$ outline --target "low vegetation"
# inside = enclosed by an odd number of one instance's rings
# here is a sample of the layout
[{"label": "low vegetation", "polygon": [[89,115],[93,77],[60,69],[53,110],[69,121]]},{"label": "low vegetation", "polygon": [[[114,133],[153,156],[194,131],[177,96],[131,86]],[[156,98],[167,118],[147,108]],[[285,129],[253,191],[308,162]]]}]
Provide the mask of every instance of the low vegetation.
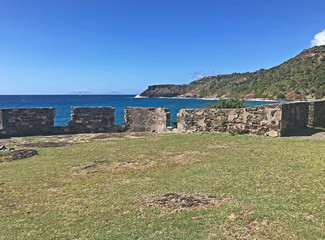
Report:
[{"label": "low vegetation", "polygon": [[[0,163],[0,239],[251,239],[325,239],[325,217],[324,184],[325,155],[324,140],[315,140],[295,138],[274,138],[239,135],[232,136],[226,133],[205,133],[201,134],[170,134],[122,137],[106,135],[88,135],[77,143],[72,142],[78,135],[65,136],[70,144],[53,147],[34,145],[38,154],[29,158]],[[7,147],[22,148],[24,143],[41,142],[35,137],[11,141],[1,140]],[[65,142],[61,136],[56,139]]]},{"label": "low vegetation", "polygon": [[178,123],[177,119],[175,119],[171,120],[172,127],[173,125],[176,129],[177,127],[177,123]]},{"label": "low vegetation", "polygon": [[243,100],[235,99],[232,99],[228,100],[221,100],[217,103],[212,105],[213,104],[207,104],[208,106],[208,108],[227,109],[236,108],[243,108],[247,107],[247,103],[246,105]]}]

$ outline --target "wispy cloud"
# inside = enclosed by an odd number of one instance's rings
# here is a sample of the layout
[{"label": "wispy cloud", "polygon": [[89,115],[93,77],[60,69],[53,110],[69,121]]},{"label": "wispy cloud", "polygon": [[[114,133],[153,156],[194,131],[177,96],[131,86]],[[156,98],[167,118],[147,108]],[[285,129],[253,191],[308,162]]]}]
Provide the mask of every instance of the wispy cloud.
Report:
[{"label": "wispy cloud", "polygon": [[195,71],[191,74],[192,76],[192,78],[197,79],[198,79],[209,76],[215,76],[219,74],[218,71],[207,72],[201,71]]},{"label": "wispy cloud", "polygon": [[318,33],[313,37],[315,38],[311,41],[311,45],[312,47],[317,46],[325,45],[325,28],[322,32]]}]

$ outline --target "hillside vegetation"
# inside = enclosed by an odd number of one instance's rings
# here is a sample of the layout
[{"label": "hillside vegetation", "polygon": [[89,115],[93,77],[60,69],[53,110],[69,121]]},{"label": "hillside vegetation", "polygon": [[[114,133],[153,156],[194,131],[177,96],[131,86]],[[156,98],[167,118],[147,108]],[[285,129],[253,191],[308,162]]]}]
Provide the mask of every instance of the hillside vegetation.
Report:
[{"label": "hillside vegetation", "polygon": [[[258,98],[296,100],[302,100],[316,98],[323,98],[325,95],[325,46],[317,46],[304,51],[295,57],[277,66],[267,70],[263,69],[255,72],[237,73],[222,75],[206,77],[196,81],[192,82],[188,85],[182,85],[182,92],[173,91],[173,97],[204,97],[227,98],[238,98],[245,99]],[[151,86],[151,92],[149,89],[142,93],[142,96],[157,97],[161,97],[162,85]],[[160,89],[158,92],[153,89]],[[170,90],[172,85],[168,85]],[[183,92],[186,87],[186,93]]]},{"label": "hillside vegetation", "polygon": [[28,147],[33,143],[45,142],[49,147],[49,141],[61,141],[84,137],[81,142],[62,147],[50,148],[40,144],[33,145],[38,154],[33,157],[9,162],[0,163],[0,239],[148,239],[321,239],[325,239],[325,222],[324,179],[325,155],[324,140],[316,140],[292,138],[272,138],[241,135],[233,136],[227,134],[206,133],[202,134],[173,134],[121,137],[117,134],[113,135],[97,134],[22,138],[14,143],[9,140],[1,140],[7,147],[21,148],[21,143],[28,143]]}]

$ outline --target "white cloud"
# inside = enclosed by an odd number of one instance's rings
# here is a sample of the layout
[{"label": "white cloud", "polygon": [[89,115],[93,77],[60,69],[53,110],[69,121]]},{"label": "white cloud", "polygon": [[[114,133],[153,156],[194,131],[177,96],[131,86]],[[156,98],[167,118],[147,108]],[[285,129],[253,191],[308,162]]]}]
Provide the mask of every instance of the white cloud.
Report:
[{"label": "white cloud", "polygon": [[218,71],[206,72],[200,71],[196,71],[192,73],[192,78],[197,79],[198,79],[209,76],[215,76],[219,74]]},{"label": "white cloud", "polygon": [[311,45],[312,47],[317,46],[325,45],[325,28],[322,32],[318,33],[313,37],[315,38],[311,41]]}]

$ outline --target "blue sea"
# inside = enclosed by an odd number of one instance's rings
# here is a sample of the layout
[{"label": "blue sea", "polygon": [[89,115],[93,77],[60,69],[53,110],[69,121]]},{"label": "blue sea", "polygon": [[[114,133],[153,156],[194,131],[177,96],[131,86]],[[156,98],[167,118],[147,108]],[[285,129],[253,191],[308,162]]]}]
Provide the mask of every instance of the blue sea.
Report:
[{"label": "blue sea", "polygon": [[[70,118],[71,111],[70,106],[110,106],[115,107],[115,125],[124,125],[124,107],[160,107],[169,108],[171,113],[171,119],[175,119],[180,109],[189,108],[204,107],[207,103],[212,104],[218,103],[220,100],[200,99],[189,99],[167,98],[138,98],[134,95],[0,95],[0,108],[19,108],[42,107],[53,107],[56,109],[55,126],[66,126]],[[245,101],[249,106],[260,105],[275,103],[275,101]]]}]

